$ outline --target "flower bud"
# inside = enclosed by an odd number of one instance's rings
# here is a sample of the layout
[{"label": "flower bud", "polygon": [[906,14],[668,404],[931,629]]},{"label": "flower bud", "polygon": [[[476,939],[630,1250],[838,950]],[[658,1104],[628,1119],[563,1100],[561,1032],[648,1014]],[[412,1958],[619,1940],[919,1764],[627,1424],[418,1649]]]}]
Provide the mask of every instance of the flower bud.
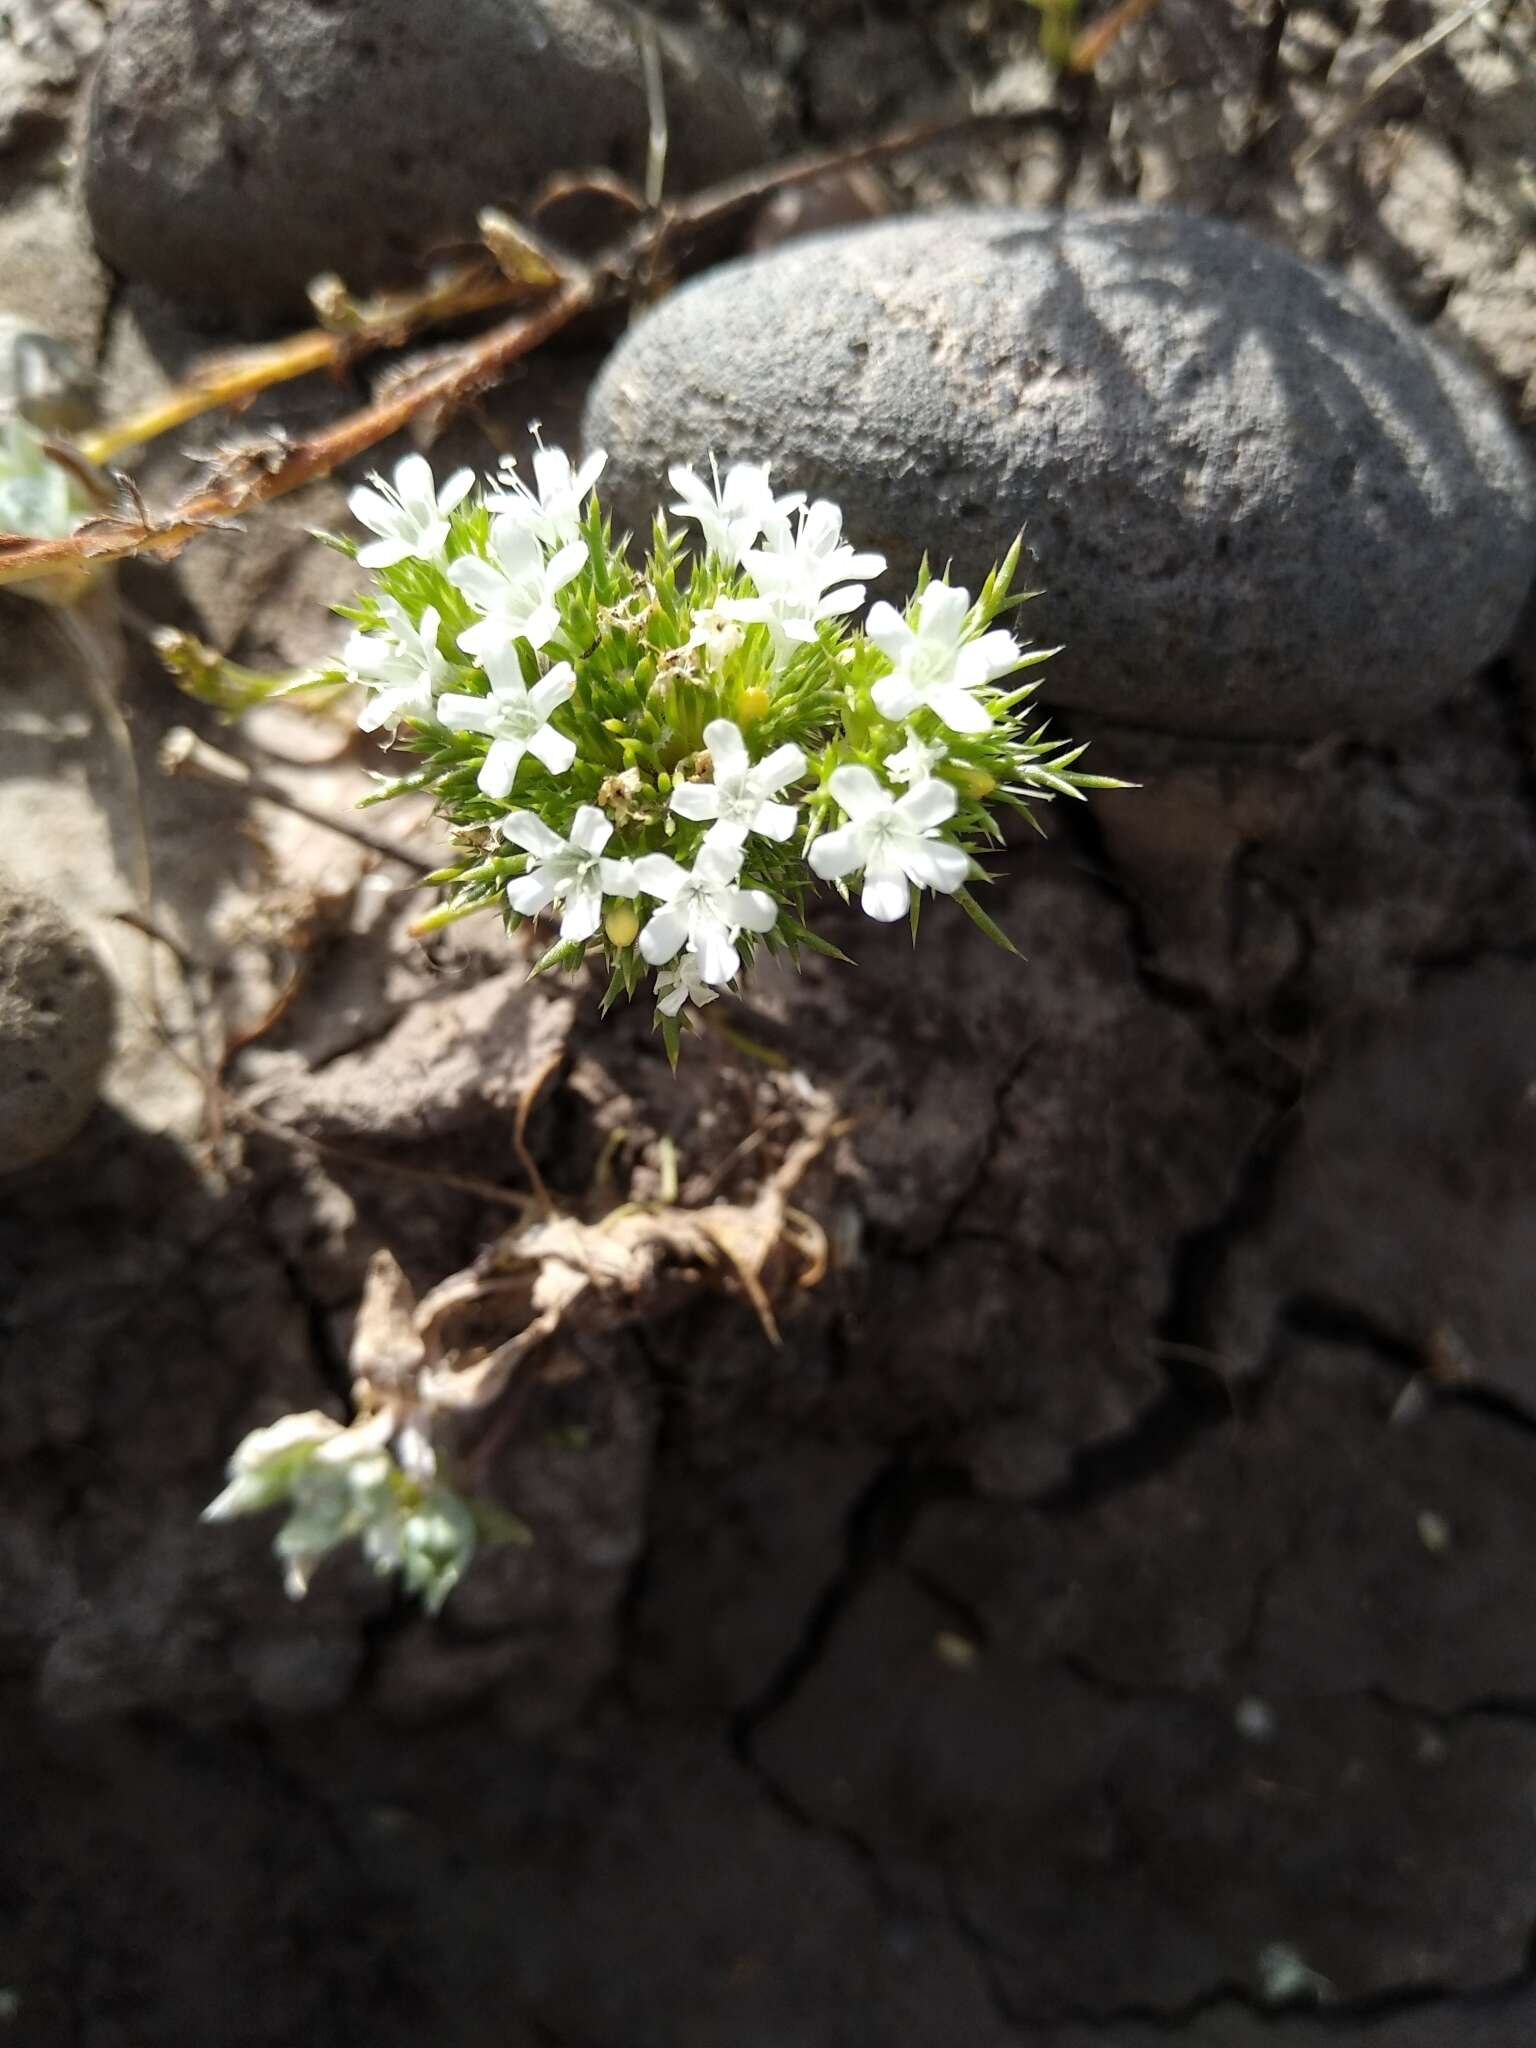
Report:
[{"label": "flower bud", "polygon": [[752,686],[742,691],[738,697],[736,710],[738,725],[745,726],[754,723],[767,712],[770,702],[769,692],[760,686]]},{"label": "flower bud", "polygon": [[997,785],[995,777],[982,769],[965,769],[960,772],[959,780],[966,794],[974,799],[980,800],[991,794]]},{"label": "flower bud", "polygon": [[618,947],[628,946],[634,942],[640,929],[638,913],[633,905],[625,902],[613,902],[607,907],[604,917],[604,930],[609,942]]}]

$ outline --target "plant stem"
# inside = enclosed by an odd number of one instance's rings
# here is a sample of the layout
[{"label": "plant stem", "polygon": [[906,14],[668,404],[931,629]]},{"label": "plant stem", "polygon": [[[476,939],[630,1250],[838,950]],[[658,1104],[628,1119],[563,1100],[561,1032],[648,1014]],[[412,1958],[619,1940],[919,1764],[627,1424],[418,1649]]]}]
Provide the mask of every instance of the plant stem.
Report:
[{"label": "plant stem", "polygon": [[617,239],[589,269],[565,277],[539,305],[453,351],[433,370],[267,460],[235,454],[213,481],[154,522],[109,518],[89,521],[66,539],[44,539],[0,533],[0,586],[24,583],[68,569],[141,555],[172,559],[199,533],[327,474],[408,426],[417,416],[456,409],[493,388],[511,364],[549,339],[581,314],[629,295],[665,248],[707,231],[779,190],[937,143],[1030,124],[1060,125],[1066,117],[1057,109],[1042,109],[1028,115],[989,115],[911,124],[851,147],[808,153],[780,165],[727,180],[649,217]]}]

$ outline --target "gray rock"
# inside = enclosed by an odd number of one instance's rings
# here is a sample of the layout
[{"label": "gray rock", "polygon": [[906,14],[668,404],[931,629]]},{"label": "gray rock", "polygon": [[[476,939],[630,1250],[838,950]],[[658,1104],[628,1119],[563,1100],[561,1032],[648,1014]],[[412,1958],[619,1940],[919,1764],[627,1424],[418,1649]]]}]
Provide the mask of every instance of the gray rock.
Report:
[{"label": "gray rock", "polygon": [[111,989],[105,971],[85,939],[45,900],[0,881],[0,1172],[22,1168],[52,1155],[80,1130],[95,1103],[98,1079],[110,1051],[113,1015]]},{"label": "gray rock", "polygon": [[1501,649],[1536,565],[1536,484],[1514,433],[1468,372],[1343,282],[1216,221],[1129,207],[1065,215],[991,210],[923,216],[822,237],[717,270],[679,291],[635,328],[606,365],[587,406],[586,437],[611,451],[605,490],[630,524],[655,503],[669,459],[771,458],[781,481],[838,497],[855,541],[887,552],[886,595],[900,596],[925,548],[972,587],[1024,527],[1043,594],[1024,616],[1036,639],[1066,645],[1045,686],[1054,700],[1169,729],[1246,737],[1376,726],[1419,711]]},{"label": "gray rock", "polygon": [[[552,173],[598,166],[642,179],[649,122],[634,28],[625,11],[596,0],[456,0],[451,9],[398,0],[129,0],[116,14],[90,102],[84,157],[84,194],[102,251],[126,275],[162,288],[206,314],[247,324],[301,313],[309,279],[332,269],[358,290],[419,277],[424,260],[473,234],[480,207],[523,205]],[[668,187],[678,192],[742,167],[759,153],[761,135],[748,101],[693,46],[667,33],[663,51],[670,133]]]}]

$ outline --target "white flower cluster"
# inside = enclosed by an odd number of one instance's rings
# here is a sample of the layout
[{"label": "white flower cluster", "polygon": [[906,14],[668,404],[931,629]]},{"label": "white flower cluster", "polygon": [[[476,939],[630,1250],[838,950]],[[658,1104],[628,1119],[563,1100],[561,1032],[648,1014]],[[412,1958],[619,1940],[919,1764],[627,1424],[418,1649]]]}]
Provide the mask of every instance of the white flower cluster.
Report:
[{"label": "white flower cluster", "polygon": [[462,1499],[436,1481],[433,1454],[414,1430],[401,1430],[396,1419],[384,1411],[343,1426],[321,1412],[292,1414],[245,1437],[230,1460],[225,1490],[203,1511],[203,1520],[217,1523],[286,1502],[291,1510],[274,1543],[290,1598],[302,1598],[319,1561],[336,1546],[356,1537],[373,1568],[382,1575],[397,1574],[435,1612],[466,1569],[477,1543],[474,1518]]},{"label": "white flower cluster", "polygon": [[[472,760],[480,829],[521,857],[500,873],[498,900],[523,918],[558,913],[561,945],[579,948],[596,939],[654,969],[660,1016],[710,1001],[741,972],[743,939],[784,938],[783,920],[811,879],[859,886],[863,911],[882,923],[906,917],[915,891],[960,892],[976,869],[964,837],[986,823],[962,802],[1015,776],[1036,795],[1078,794],[1066,757],[1031,766],[1042,747],[1014,732],[997,680],[1038,658],[990,620],[1003,598],[929,580],[904,613],[878,601],[860,629],[848,624],[885,559],[848,543],[836,504],[773,490],[767,467],[739,462],[720,474],[674,465],[670,511],[701,535],[691,595],[637,574],[609,544],[588,503],[606,462],[598,452],[577,468],[561,450],[539,448],[529,485],[509,462],[479,505],[466,505],[473,478],[460,470],[439,489],[420,455],[351,495],[351,511],[373,536],[357,553],[385,587],[344,651],[345,669],[370,692],[359,722],[440,749],[441,777]],[[620,633],[661,616],[663,628],[602,665],[604,620]]]}]

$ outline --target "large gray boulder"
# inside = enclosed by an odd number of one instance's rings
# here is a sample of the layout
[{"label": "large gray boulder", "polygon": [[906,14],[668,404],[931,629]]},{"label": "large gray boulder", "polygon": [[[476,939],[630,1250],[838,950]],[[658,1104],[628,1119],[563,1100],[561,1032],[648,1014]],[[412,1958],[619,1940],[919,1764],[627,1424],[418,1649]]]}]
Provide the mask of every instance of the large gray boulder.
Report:
[{"label": "large gray boulder", "polygon": [[51,904],[0,877],[0,1175],[39,1162],[64,1146],[81,1129],[97,1099],[97,1082],[111,1049],[113,1007],[111,987],[103,967],[84,938]]},{"label": "large gray boulder", "polygon": [[890,557],[879,591],[899,598],[925,550],[972,587],[1023,527],[1043,595],[1021,615],[1027,632],[1066,649],[1044,674],[1047,697],[1146,724],[1227,736],[1294,735],[1387,724],[1426,707],[1503,646],[1536,564],[1536,481],[1493,396],[1455,361],[1344,282],[1220,222],[1129,206],[1074,214],[960,210],[838,232],[719,268],[679,291],[632,328],[590,394],[585,437],[611,453],[603,491],[628,524],[647,519],[671,459],[768,458],[779,482],[838,498],[853,539]]},{"label": "large gray boulder", "polygon": [[[600,167],[640,180],[646,161],[648,117],[636,31],[627,10],[600,0],[204,0],[126,0],[115,16],[90,103],[83,166],[85,200],[102,251],[120,272],[168,291],[204,315],[248,325],[302,314],[309,279],[336,270],[355,289],[413,280],[434,251],[473,236],[480,207],[523,205],[552,173]],[[669,124],[668,189],[683,191],[756,160],[762,135],[744,95],[687,40],[665,33],[662,56]]]}]

